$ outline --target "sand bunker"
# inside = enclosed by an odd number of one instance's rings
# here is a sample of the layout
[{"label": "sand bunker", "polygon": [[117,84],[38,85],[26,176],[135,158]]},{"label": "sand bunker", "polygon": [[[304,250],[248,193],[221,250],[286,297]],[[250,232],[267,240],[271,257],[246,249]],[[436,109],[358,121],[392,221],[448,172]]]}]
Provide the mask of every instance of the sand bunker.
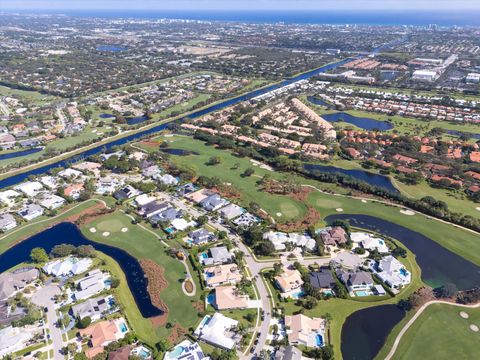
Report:
[{"label": "sand bunker", "polygon": [[343,208],[336,208],[336,211],[339,212],[343,212]]},{"label": "sand bunker", "polygon": [[401,212],[402,214],[410,216],[415,215],[415,213],[411,210],[400,210],[400,214]]},{"label": "sand bunker", "polygon": [[277,217],[281,217],[282,215],[282,213],[278,212],[276,214]]},{"label": "sand bunker", "polygon": [[128,228],[125,227],[121,229],[121,233],[122,232],[124,233],[128,231]]},{"label": "sand bunker", "polygon": [[477,332],[479,331],[479,327],[477,325],[473,324],[472,325],[471,323],[470,328],[473,332]]},{"label": "sand bunker", "polygon": [[104,232],[101,234],[105,237],[109,236],[110,234],[110,232]]},{"label": "sand bunker", "polygon": [[480,207],[476,207],[476,210],[479,211],[480,211]]},{"label": "sand bunker", "polygon": [[459,314],[462,318],[466,319],[470,318],[469,317],[468,313],[464,312],[465,311],[461,311]]},{"label": "sand bunker", "polygon": [[367,200],[363,200],[365,199],[361,200],[362,203],[367,203]]},{"label": "sand bunker", "polygon": [[93,227],[88,230],[92,233],[95,233],[96,232],[96,228]]}]

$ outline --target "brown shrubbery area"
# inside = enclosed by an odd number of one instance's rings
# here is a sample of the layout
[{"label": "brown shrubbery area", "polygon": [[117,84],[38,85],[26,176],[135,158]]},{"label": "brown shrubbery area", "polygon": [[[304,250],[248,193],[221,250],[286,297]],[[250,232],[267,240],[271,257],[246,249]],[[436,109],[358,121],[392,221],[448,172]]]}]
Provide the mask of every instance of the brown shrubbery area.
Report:
[{"label": "brown shrubbery area", "polygon": [[320,213],[316,209],[312,207],[308,207],[307,214],[301,219],[297,221],[283,224],[277,224],[277,229],[284,232],[293,232],[306,230],[310,226],[316,224],[320,219]]},{"label": "brown shrubbery area", "polygon": [[74,215],[66,219],[65,221],[75,222],[74,223],[79,226],[87,224],[92,221],[96,219],[97,217],[111,213],[115,210],[113,209],[105,208],[103,204],[98,204],[91,208],[86,210],[80,214]]},{"label": "brown shrubbery area", "polygon": [[149,259],[141,259],[140,264],[148,280],[147,288],[153,305],[164,312],[164,314],[160,316],[155,317],[151,319],[155,326],[160,326],[165,324],[167,320],[168,316],[168,307],[163,301],[160,296],[161,292],[168,287],[168,283],[164,276],[164,268],[159,265],[153,261]]}]

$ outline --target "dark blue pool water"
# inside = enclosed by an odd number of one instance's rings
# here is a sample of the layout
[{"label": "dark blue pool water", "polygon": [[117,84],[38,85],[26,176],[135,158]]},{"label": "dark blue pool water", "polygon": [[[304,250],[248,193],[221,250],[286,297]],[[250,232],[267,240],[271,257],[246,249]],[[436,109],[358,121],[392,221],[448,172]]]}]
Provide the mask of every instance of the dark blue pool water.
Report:
[{"label": "dark blue pool water", "polygon": [[371,173],[367,171],[361,170],[355,170],[353,169],[349,170],[331,166],[315,164],[305,164],[304,167],[307,171],[312,173],[316,171],[337,174],[347,175],[376,187],[382,188],[386,190],[395,193],[399,191],[394,187],[391,181],[387,176]]},{"label": "dark blue pool water", "polygon": [[391,130],[394,126],[390,123],[386,121],[382,121],[370,118],[354,116],[344,112],[336,112],[338,113],[326,114],[321,116],[326,120],[332,122],[336,122],[343,121],[354,125],[362,129],[367,130],[377,130],[384,131]]},{"label": "dark blue pool water", "polygon": [[341,349],[343,360],[369,360],[374,359],[384,344],[389,334],[392,330],[405,316],[405,312],[395,305],[381,305],[360,310],[355,312],[348,317],[343,325],[341,335]]},{"label": "dark blue pool water", "polygon": [[[414,231],[402,226],[373,216],[357,214],[337,214],[326,217],[325,222],[330,223],[337,219],[348,220],[352,226],[374,231],[393,238],[399,241],[415,254],[417,263],[421,269],[421,276],[423,281],[434,288],[439,287],[447,283],[453,283],[461,290],[470,289],[474,287],[480,286],[480,267],[445,248],[433,240],[420,233]],[[452,237],[451,241],[462,241]],[[413,217],[411,221],[415,221]]]},{"label": "dark blue pool water", "polygon": [[0,160],[2,160],[20,157],[36,153],[42,150],[42,148],[32,148],[30,149],[13,152],[8,153],[4,154],[0,154]]},{"label": "dark blue pool water", "polygon": [[145,318],[159,315],[163,312],[153,305],[147,290],[147,282],[142,269],[137,259],[130,255],[125,251],[119,248],[99,243],[94,242],[86,238],[74,224],[64,222],[37,234],[15,245],[0,255],[0,273],[1,273],[22,262],[29,261],[29,255],[31,250],[36,247],[43,247],[48,253],[55,245],[66,243],[77,246],[82,245],[90,245],[94,246],[96,250],[100,251],[113,258],[120,266],[125,274],[128,285],[135,299],[135,301],[140,311]]}]

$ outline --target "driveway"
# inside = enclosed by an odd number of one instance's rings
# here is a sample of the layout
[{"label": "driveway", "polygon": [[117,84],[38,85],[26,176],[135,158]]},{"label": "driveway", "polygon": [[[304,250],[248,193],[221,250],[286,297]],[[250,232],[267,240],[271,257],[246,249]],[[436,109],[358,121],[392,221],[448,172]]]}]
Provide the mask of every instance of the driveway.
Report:
[{"label": "driveway", "polygon": [[36,305],[42,307],[42,309],[47,308],[48,311],[46,313],[47,321],[46,325],[49,330],[50,338],[54,352],[54,360],[64,360],[64,356],[60,352],[64,345],[62,337],[62,333],[61,328],[56,326],[57,318],[54,301],[52,300],[53,296],[61,293],[60,289],[57,285],[53,284],[49,284],[37,290],[35,294],[33,294],[32,298],[32,302]]}]

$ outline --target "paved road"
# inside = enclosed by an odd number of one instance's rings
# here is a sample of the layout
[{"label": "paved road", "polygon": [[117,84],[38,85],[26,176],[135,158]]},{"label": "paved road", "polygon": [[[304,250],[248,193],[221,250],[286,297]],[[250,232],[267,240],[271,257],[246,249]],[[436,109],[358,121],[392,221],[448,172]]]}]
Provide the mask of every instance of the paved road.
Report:
[{"label": "paved road", "polygon": [[53,359],[58,360],[64,360],[64,356],[60,352],[63,346],[64,346],[62,336],[61,328],[56,326],[57,319],[54,303],[52,299],[53,296],[61,293],[60,289],[56,284],[51,284],[45,286],[37,291],[32,297],[32,302],[37,305],[43,308],[47,308],[48,310],[46,314],[47,318],[47,323],[46,325],[49,330],[50,335],[52,342],[52,346],[54,351],[54,355]]}]

